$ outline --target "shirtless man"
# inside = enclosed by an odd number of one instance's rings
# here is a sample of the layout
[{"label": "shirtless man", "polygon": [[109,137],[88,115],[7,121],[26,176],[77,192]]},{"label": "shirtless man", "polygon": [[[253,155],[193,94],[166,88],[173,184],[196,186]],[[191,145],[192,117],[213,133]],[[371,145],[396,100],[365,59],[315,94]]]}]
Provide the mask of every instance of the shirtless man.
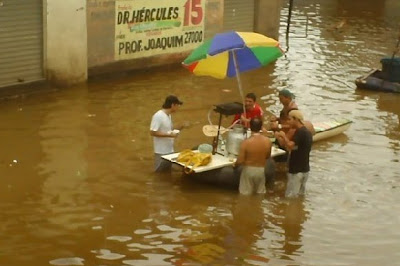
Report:
[{"label": "shirtless man", "polygon": [[275,116],[272,116],[270,120],[271,124],[271,129],[275,131],[281,129],[285,131],[285,132],[291,127],[286,123],[288,119],[288,112],[293,109],[298,109],[298,107],[294,100],[295,96],[292,92],[286,89],[284,89],[279,92],[279,100],[280,102],[283,106],[282,111],[281,109],[279,118]]},{"label": "shirtless man", "polygon": [[[289,125],[288,120],[289,118],[288,113],[292,110],[298,110],[298,107],[294,100],[295,97],[293,93],[286,89],[284,89],[279,92],[279,99],[283,106],[283,108],[280,113],[280,118],[272,117],[271,120],[272,124],[271,129],[275,131],[275,136],[278,142],[280,148],[284,148],[284,145],[282,139],[285,134],[289,140],[293,140],[292,139],[296,130]],[[313,136],[315,133],[315,129],[310,121],[303,121],[304,126],[310,131]]]},{"label": "shirtless man", "polygon": [[262,128],[262,120],[258,118],[252,118],[250,121],[250,128],[252,133],[251,137],[245,140],[241,144],[239,154],[235,166],[239,165],[243,165],[243,167],[240,178],[239,191],[242,194],[262,193],[266,193],[265,182],[265,165],[266,161],[271,155],[271,150],[272,144],[268,137],[263,136],[260,132]]}]

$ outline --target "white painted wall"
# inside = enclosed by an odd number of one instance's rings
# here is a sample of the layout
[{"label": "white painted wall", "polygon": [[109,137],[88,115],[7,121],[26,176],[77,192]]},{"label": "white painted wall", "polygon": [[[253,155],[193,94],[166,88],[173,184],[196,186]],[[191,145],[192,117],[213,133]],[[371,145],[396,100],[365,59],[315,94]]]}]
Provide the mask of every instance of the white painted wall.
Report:
[{"label": "white painted wall", "polygon": [[47,80],[56,85],[67,87],[87,80],[87,35],[86,12],[86,0],[47,0],[45,10],[46,10],[45,17],[45,50],[46,72]]}]

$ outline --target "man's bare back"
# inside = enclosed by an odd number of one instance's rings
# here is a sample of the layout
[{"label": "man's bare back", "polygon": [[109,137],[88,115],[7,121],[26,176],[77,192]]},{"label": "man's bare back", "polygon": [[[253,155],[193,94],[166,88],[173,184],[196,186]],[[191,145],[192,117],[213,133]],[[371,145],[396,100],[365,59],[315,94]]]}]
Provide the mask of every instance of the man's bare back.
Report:
[{"label": "man's bare back", "polygon": [[253,133],[251,137],[243,141],[241,145],[238,158],[235,164],[241,164],[245,166],[249,166],[264,167],[267,159],[270,157],[272,144],[268,137],[266,137],[258,133]]}]

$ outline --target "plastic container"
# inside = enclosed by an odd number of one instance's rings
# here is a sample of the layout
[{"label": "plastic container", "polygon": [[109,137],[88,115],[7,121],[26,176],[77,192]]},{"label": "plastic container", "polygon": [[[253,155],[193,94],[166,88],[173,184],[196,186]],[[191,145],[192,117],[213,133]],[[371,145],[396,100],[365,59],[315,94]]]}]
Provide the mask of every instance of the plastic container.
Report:
[{"label": "plastic container", "polygon": [[212,145],[208,144],[200,144],[198,147],[198,151],[201,153],[212,153],[213,149]]},{"label": "plastic container", "polygon": [[400,57],[394,57],[393,59],[390,57],[386,57],[388,58],[382,58],[380,62],[381,62],[382,66],[382,71],[386,80],[393,82],[400,82]]},{"label": "plastic container", "polygon": [[233,155],[237,156],[239,153],[241,143],[246,137],[247,133],[241,125],[235,125],[232,130],[229,131],[227,139],[226,149],[229,155]]}]

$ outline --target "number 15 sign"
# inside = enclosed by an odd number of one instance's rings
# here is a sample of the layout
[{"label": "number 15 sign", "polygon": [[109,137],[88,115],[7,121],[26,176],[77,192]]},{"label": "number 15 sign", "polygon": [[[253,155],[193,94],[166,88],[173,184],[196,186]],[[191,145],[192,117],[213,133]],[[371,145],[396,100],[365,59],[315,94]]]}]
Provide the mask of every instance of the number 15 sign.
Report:
[{"label": "number 15 sign", "polygon": [[204,34],[205,0],[160,0],[156,1],[144,0],[117,0],[115,8],[116,13],[115,24],[115,59],[120,60],[152,56],[160,54],[173,53],[185,51],[193,49],[203,42]]}]

